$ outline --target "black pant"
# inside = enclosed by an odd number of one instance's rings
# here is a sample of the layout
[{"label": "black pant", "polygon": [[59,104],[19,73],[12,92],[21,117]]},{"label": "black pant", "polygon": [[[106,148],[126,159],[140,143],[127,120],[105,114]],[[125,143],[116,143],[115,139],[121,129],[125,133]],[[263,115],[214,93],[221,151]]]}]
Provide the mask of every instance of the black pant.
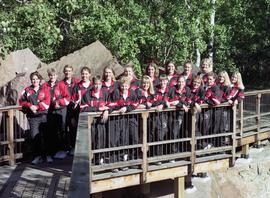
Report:
[{"label": "black pant", "polygon": [[48,135],[48,139],[50,143],[50,152],[52,156],[55,152],[62,150],[67,150],[66,135],[65,131],[66,127],[66,120],[67,108],[65,107],[60,109],[54,110],[49,110],[48,115],[48,128],[49,132]]},{"label": "black pant", "polygon": [[28,116],[28,120],[30,127],[30,133],[32,140],[32,147],[33,155],[36,156],[46,156],[48,153],[46,147],[47,149],[46,142],[46,138],[47,129],[46,131],[47,125],[47,115],[45,114],[41,114],[29,117]]}]

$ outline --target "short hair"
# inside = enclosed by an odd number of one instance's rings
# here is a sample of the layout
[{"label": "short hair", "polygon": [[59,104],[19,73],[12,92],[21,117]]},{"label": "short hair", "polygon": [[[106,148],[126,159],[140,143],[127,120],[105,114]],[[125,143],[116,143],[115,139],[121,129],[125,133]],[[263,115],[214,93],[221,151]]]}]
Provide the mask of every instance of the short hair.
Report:
[{"label": "short hair", "polygon": [[63,71],[64,73],[66,69],[69,68],[73,70],[73,66],[67,64],[67,65],[64,66]]},{"label": "short hair", "polygon": [[33,76],[37,76],[39,80],[42,80],[43,78],[36,70],[34,73],[33,71],[30,75],[30,80],[32,80]]},{"label": "short hair", "polygon": [[161,80],[168,80],[168,78],[166,74],[161,74],[159,78]]},{"label": "short hair", "polygon": [[98,75],[92,78],[94,85],[97,81],[98,82],[102,81],[102,79],[100,75]]},{"label": "short hair", "polygon": [[56,70],[54,68],[50,68],[48,69],[47,70],[47,74],[49,75],[56,74]]},{"label": "short hair", "polygon": [[193,66],[193,62],[190,60],[188,60],[184,62],[183,67],[187,64],[191,64],[191,66]]},{"label": "short hair", "polygon": [[81,72],[86,71],[90,74],[91,74],[91,69],[89,67],[85,66],[83,67],[82,67],[80,72],[83,73]]},{"label": "short hair", "polygon": [[200,83],[200,86],[204,86],[204,82],[201,76],[200,75],[196,75],[198,76],[195,76],[192,82],[196,82],[195,81]]},{"label": "short hair", "polygon": [[207,77],[213,77],[215,80],[217,76],[216,75],[214,72],[209,72],[208,74],[207,72]]},{"label": "short hair", "polygon": [[129,84],[129,86],[131,82],[129,78],[125,76],[122,76],[119,81],[120,85],[127,84]]}]

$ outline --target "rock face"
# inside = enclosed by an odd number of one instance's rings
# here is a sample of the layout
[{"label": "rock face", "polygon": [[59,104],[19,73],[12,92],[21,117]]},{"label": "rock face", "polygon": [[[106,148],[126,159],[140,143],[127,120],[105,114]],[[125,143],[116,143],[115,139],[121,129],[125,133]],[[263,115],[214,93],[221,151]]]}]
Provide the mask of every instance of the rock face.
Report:
[{"label": "rock face", "polygon": [[74,72],[75,76],[80,77],[80,71],[83,66],[87,66],[91,69],[92,73],[92,77],[93,76],[98,74],[101,75],[103,71],[103,68],[108,65],[112,65],[114,70],[115,70],[116,74],[122,73],[123,72],[123,68],[122,67],[112,55],[110,51],[101,43],[101,42],[97,41],[73,53],[63,57],[59,60],[51,63],[47,65],[43,64],[42,64],[40,69],[38,69],[38,70],[44,78],[45,79],[47,79],[47,69],[50,68],[55,68],[57,71],[59,78],[62,79],[63,77],[63,70],[64,66],[68,64],[73,66],[74,68]]},{"label": "rock face", "polygon": [[100,76],[103,72],[103,68],[108,65],[112,66],[116,74],[117,75],[123,72],[123,68],[118,62],[112,55],[110,51],[109,51],[101,42],[97,41],[73,53],[63,57],[59,60],[48,64],[43,63],[34,55],[30,49],[19,50],[8,55],[5,60],[0,59],[0,72],[1,76],[0,81],[0,106],[13,105],[17,103],[18,97],[24,88],[30,84],[30,80],[29,77],[30,73],[38,70],[46,81],[47,79],[47,68],[55,68],[60,79],[64,78],[63,77],[63,69],[66,64],[72,65],[74,68],[75,77],[76,76],[80,78],[80,69],[84,66],[88,66],[92,72],[92,76],[99,74]]}]

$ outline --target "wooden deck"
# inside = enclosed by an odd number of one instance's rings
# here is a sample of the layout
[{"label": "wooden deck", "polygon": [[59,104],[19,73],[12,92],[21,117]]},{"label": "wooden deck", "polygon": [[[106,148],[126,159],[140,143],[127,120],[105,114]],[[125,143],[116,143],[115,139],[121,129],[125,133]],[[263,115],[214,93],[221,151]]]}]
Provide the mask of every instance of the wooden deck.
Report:
[{"label": "wooden deck", "polygon": [[1,166],[0,173],[0,198],[13,197],[27,197],[38,198],[45,197],[50,198],[61,197],[67,197],[67,193],[69,188],[70,179],[72,162],[72,157],[68,157],[67,159],[63,160],[56,160],[51,164],[44,164],[36,166],[32,165],[28,162],[24,162],[20,163],[15,166]]}]

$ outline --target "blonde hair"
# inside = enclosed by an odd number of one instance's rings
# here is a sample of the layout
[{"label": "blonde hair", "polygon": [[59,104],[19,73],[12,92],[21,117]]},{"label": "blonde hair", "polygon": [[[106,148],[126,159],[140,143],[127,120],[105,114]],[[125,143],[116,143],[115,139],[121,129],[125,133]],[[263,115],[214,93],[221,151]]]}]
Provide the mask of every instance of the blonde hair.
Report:
[{"label": "blonde hair", "polygon": [[171,64],[175,66],[175,69],[174,74],[175,74],[179,73],[177,71],[177,66],[175,62],[173,61],[168,61],[166,65],[165,70],[165,71],[168,76],[168,66]]},{"label": "blonde hair", "polygon": [[118,81],[120,85],[127,84],[129,84],[129,86],[131,82],[129,78],[125,76],[122,76],[119,81]]},{"label": "blonde hair", "polygon": [[213,70],[213,66],[212,62],[209,58],[206,58],[202,59],[200,66],[200,69],[203,64],[207,64],[208,66],[208,72],[214,71]]},{"label": "blonde hair", "polygon": [[56,74],[56,70],[54,68],[50,68],[48,69],[47,70],[47,74],[49,75]]},{"label": "blonde hair", "polygon": [[226,86],[230,86],[231,84],[231,83],[228,73],[225,71],[220,71],[218,74],[218,76],[223,76],[224,78],[224,85]]},{"label": "blonde hair", "polygon": [[142,81],[149,82],[149,86],[150,84],[149,89],[150,94],[154,94],[155,93],[154,90],[153,82],[151,78],[150,77],[150,76],[145,75],[143,76],[141,81],[144,82]]},{"label": "blonde hair", "polygon": [[73,72],[73,66],[69,65],[65,65],[63,69],[63,71],[64,73],[67,68],[72,69]]},{"label": "blonde hair", "polygon": [[240,89],[244,89],[245,88],[243,83],[241,73],[239,72],[234,72],[233,71],[232,76],[236,76],[237,78],[237,84]]},{"label": "blonde hair", "polygon": [[204,86],[204,82],[201,76],[197,75],[198,76],[194,77],[193,82],[196,81],[200,83],[200,87]]},{"label": "blonde hair", "polygon": [[106,81],[105,80],[105,70],[107,69],[111,70],[113,75],[112,76],[112,80],[115,81],[116,80],[115,75],[115,73],[111,65],[106,66],[103,70],[102,80]]},{"label": "blonde hair", "polygon": [[131,68],[133,73],[133,78],[137,79],[137,78],[134,72],[133,65],[132,64],[128,64],[124,66],[124,73],[123,73],[125,77],[125,72],[127,68]]}]

